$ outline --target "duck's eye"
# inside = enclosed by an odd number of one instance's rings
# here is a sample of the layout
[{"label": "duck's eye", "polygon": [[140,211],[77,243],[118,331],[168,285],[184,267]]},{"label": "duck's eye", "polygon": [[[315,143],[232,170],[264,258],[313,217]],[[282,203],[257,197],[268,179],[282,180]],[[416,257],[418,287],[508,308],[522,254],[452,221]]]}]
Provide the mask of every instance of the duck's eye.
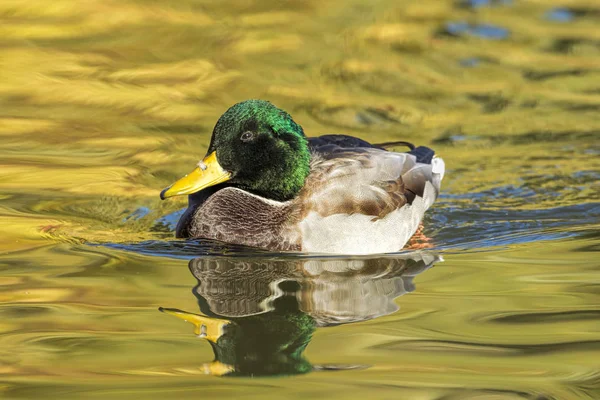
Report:
[{"label": "duck's eye", "polygon": [[243,132],[240,138],[242,142],[248,142],[253,140],[255,136],[253,132],[251,131],[245,131],[247,132]]}]

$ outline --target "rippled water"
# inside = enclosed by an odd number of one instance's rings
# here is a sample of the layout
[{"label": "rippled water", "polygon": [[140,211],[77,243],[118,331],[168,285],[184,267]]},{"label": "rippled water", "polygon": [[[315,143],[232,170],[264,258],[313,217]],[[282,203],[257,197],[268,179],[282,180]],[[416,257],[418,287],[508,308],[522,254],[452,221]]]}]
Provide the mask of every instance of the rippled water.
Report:
[{"label": "rippled water", "polygon": [[[0,398],[240,398],[521,399],[600,399],[600,182],[600,8],[596,1],[468,0],[283,2],[243,1],[17,1],[0,1]],[[426,217],[424,236],[415,248],[395,255],[350,258],[266,253],[212,242],[174,240],[172,231],[186,200],[160,201],[157,194],[204,155],[213,123],[229,105],[247,98],[265,98],[289,111],[311,136],[329,133],[354,134],[370,141],[407,140],[436,148],[448,167],[441,197]]]}]

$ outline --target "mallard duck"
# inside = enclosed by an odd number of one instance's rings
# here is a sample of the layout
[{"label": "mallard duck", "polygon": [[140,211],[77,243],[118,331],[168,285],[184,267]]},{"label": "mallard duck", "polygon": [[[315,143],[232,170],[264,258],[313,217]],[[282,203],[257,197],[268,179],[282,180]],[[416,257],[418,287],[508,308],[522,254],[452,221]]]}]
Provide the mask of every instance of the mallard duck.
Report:
[{"label": "mallard duck", "polygon": [[[189,205],[176,227],[176,236],[182,238],[204,238],[278,251],[295,251],[325,253],[364,254],[386,253],[401,250],[417,229],[425,212],[437,198],[444,173],[443,159],[434,157],[434,151],[426,147],[417,147],[405,142],[374,145],[358,138],[344,135],[328,135],[312,138],[306,137],[302,128],[288,113],[263,100],[248,100],[231,106],[219,119],[213,131],[207,154],[194,170],[161,192],[161,199],[179,195],[189,195]],[[402,154],[387,150],[391,145],[406,144],[411,150]]]}]

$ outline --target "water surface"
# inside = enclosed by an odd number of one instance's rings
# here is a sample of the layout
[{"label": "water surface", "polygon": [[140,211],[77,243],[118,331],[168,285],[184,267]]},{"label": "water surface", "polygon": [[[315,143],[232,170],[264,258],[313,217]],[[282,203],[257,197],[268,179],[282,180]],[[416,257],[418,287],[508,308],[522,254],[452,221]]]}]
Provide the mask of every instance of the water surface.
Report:
[{"label": "water surface", "polygon": [[[582,399],[600,399],[600,302],[598,298],[600,234],[600,9],[596,1],[304,1],[300,2],[226,1],[20,1],[0,2],[0,397],[8,399],[45,398],[239,398]],[[231,104],[249,98],[266,98],[291,113],[309,135],[346,132],[374,142],[405,140],[434,147],[448,166],[441,196],[427,215],[418,250],[361,258],[273,254],[216,243],[173,240],[173,229],[186,199],[159,201],[158,191],[185,173],[204,155],[214,122]]]}]

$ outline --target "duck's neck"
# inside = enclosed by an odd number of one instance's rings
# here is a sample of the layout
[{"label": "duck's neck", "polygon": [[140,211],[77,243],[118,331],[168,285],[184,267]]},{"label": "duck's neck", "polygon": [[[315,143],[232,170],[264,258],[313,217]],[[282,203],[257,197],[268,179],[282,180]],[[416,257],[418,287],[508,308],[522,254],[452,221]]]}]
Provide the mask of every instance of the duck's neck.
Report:
[{"label": "duck's neck", "polygon": [[310,152],[307,146],[302,146],[301,148],[283,155],[280,159],[273,163],[271,167],[263,169],[260,174],[250,181],[240,182],[236,185],[245,190],[265,198],[278,201],[287,201],[295,198],[303,187],[310,172]]}]

